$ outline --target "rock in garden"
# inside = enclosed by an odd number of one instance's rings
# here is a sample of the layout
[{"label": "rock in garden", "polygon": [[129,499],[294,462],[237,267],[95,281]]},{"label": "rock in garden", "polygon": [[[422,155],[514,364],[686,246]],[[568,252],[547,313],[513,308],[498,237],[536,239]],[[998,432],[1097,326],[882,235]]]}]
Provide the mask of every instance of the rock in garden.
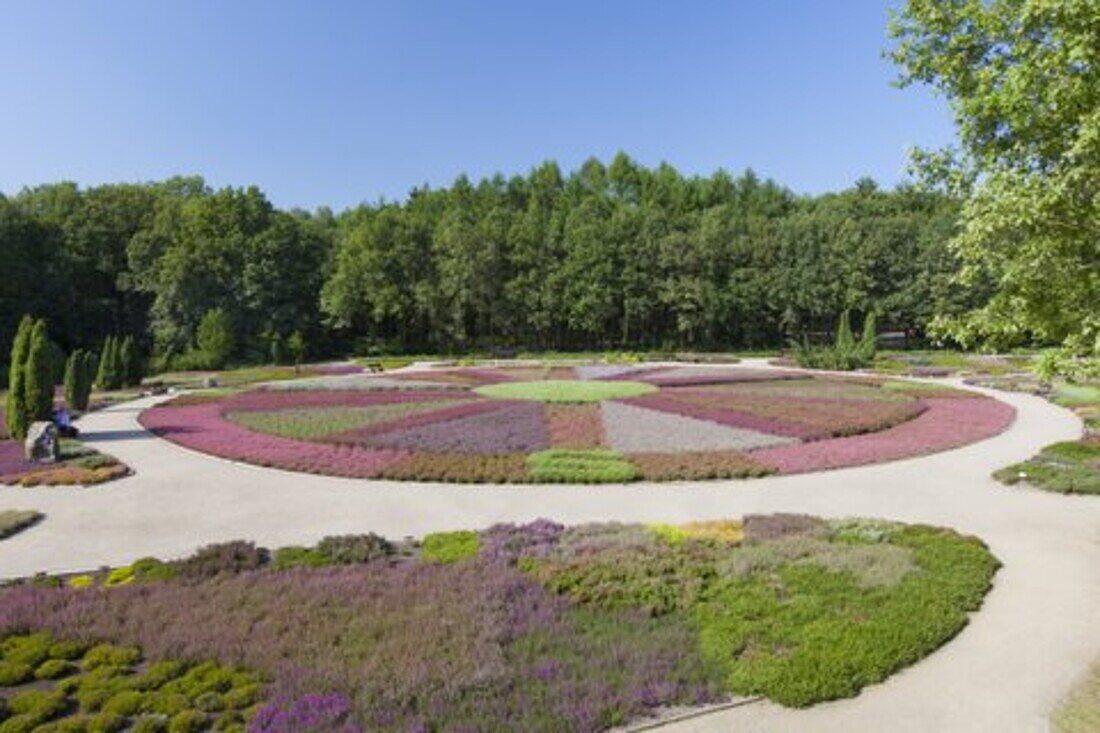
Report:
[{"label": "rock in garden", "polygon": [[32,424],[29,429],[25,441],[25,459],[33,462],[50,463],[57,462],[60,458],[60,447],[57,428],[52,422],[40,421]]}]

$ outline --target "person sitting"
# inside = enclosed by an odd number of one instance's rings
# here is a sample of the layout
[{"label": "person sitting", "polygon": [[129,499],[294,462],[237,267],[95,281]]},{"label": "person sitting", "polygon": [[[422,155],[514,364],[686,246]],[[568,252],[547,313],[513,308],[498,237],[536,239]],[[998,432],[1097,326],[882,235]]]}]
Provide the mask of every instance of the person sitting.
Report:
[{"label": "person sitting", "polygon": [[56,426],[61,437],[74,438],[79,434],[79,430],[72,424],[70,413],[64,406],[54,411],[53,421]]}]

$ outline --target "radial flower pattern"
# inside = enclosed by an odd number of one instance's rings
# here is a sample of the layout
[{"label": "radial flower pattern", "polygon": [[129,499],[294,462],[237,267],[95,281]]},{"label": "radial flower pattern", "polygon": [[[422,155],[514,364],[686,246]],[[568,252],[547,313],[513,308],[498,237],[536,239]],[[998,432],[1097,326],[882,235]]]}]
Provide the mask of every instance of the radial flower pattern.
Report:
[{"label": "radial flower pattern", "polygon": [[[521,483],[547,481],[546,463],[552,451],[569,450],[569,460],[555,463],[554,482],[593,483],[593,461],[603,467],[612,457],[618,469],[600,480],[665,480],[742,477],[810,471],[885,461],[949,449],[988,437],[1006,429],[1015,415],[1011,407],[973,392],[856,377],[729,367],[643,365],[551,367],[543,366],[419,369],[379,376],[357,375],[288,382],[222,398],[177,400],[145,411],[140,422],[163,437],[187,447],[234,460],[287,469],[353,477],[432,481]],[[581,404],[495,398],[477,388],[496,384],[570,379],[638,382],[657,389],[653,394]]]}]

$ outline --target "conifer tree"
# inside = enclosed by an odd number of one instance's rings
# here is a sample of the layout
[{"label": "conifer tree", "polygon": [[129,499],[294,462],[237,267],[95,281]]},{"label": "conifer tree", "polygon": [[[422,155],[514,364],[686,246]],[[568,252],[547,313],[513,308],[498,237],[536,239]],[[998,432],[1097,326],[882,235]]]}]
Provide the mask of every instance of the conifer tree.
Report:
[{"label": "conifer tree", "polygon": [[112,389],[112,378],[110,373],[112,360],[111,354],[114,349],[114,343],[115,341],[113,336],[107,336],[105,339],[99,355],[98,369],[95,381],[97,386],[103,390],[107,390]]},{"label": "conifer tree", "polygon": [[873,311],[868,311],[863,322],[863,328],[861,338],[858,347],[859,356],[862,361],[869,364],[874,358],[876,352],[877,340],[877,330],[876,317]]},{"label": "conifer tree", "polygon": [[63,381],[66,404],[72,409],[77,409],[83,378],[84,359],[82,350],[76,349],[71,353],[66,361]]},{"label": "conifer tree", "polygon": [[135,386],[141,384],[142,374],[142,369],[141,356],[134,340],[132,336],[128,335],[122,342],[120,353],[120,361],[123,372],[123,380],[124,386]]},{"label": "conifer tree", "polygon": [[25,396],[28,412],[32,420],[45,420],[50,419],[53,407],[54,385],[54,369],[46,322],[40,318],[35,324],[32,334],[29,351],[24,369],[25,389]]},{"label": "conifer tree", "polygon": [[84,359],[82,375],[82,382],[83,392],[85,396],[85,403],[81,409],[87,409],[87,402],[96,379],[98,364],[98,358],[94,352],[88,351],[84,353]]},{"label": "conifer tree", "polygon": [[835,343],[836,350],[839,355],[847,355],[852,353],[855,348],[855,342],[850,323],[850,314],[848,310],[845,310],[840,317],[836,332]]},{"label": "conifer tree", "polygon": [[20,324],[12,347],[9,377],[9,390],[6,402],[6,422],[7,430],[11,437],[18,439],[24,438],[32,420],[26,397],[25,367],[30,350],[34,321],[31,316],[25,315]]}]

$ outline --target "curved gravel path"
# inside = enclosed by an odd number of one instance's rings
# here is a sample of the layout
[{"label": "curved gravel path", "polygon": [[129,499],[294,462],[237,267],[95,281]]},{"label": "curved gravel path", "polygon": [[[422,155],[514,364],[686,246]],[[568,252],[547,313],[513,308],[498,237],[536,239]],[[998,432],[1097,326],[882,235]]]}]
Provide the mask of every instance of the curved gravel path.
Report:
[{"label": "curved gravel path", "polygon": [[297,474],[239,464],[192,452],[152,436],[137,425],[136,414],[156,400],[140,400],[87,416],[81,424],[88,441],[135,467],[137,476],[96,488],[0,489],[0,508],[38,509],[47,515],[44,523],[0,544],[0,578],[126,563],[142,555],[181,556],[208,542],[248,538],[268,546],[313,542],[328,534],[371,530],[395,537],[451,528],[480,528],[497,521],[549,517],[565,522],[604,520],[673,522],[773,511],[805,512],[829,517],[868,516],[948,526],[983,537],[1004,564],[983,607],[959,637],[928,658],[852,699],[822,704],[807,710],[789,710],[762,701],[664,727],[666,731],[893,731],[1027,732],[1047,730],[1047,713],[1100,652],[1100,499],[1062,496],[1025,489],[1006,489],[988,478],[992,470],[1027,457],[1049,442],[1079,437],[1082,425],[1073,414],[1030,395],[990,393],[1018,409],[1017,423],[1001,435],[962,449],[880,465],[745,481],[586,487],[526,486],[520,488],[376,482]]}]

